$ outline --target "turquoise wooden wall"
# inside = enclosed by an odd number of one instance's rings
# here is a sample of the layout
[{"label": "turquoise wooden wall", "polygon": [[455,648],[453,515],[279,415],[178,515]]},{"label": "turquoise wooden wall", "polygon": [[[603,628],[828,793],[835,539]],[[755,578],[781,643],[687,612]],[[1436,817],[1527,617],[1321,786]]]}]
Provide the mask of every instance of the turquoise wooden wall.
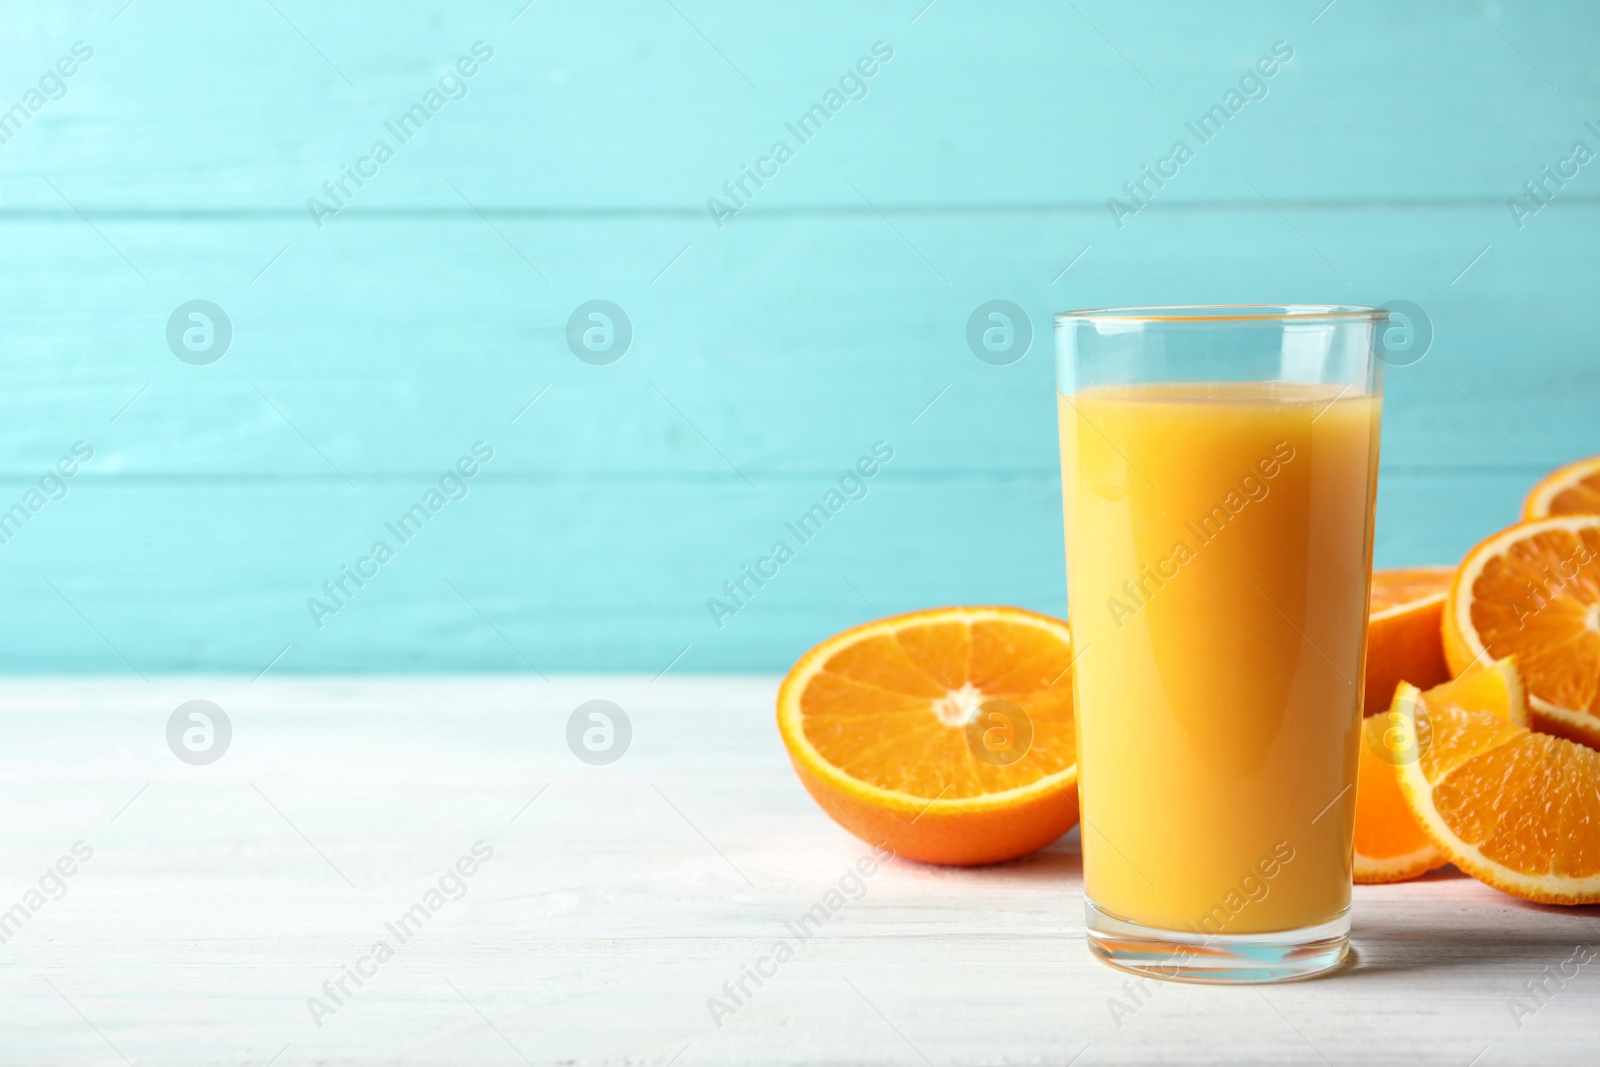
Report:
[{"label": "turquoise wooden wall", "polygon": [[[28,517],[0,548],[4,671],[185,671],[636,670],[780,670],[817,638],[878,613],[953,602],[1009,602],[1058,613],[1065,609],[1049,322],[1058,309],[1128,303],[1415,301],[1436,332],[1426,358],[1389,374],[1377,552],[1381,564],[1447,561],[1508,520],[1539,470],[1600,448],[1599,163],[1588,163],[1517,218],[1507,203],[1583,143],[1600,150],[1600,6],[1587,2],[1006,2],[734,4],[705,0],[512,0],[483,4],[6,0],[0,47],[0,142],[1,510],[21,501]],[[879,441],[894,458],[735,615],[715,620],[706,606]],[[1003,367],[978,360],[965,342],[972,309],[999,298],[1025,308],[1036,336],[1024,359]],[[624,358],[607,366],[579,360],[566,340],[573,310],[599,298],[624,308],[633,334]],[[173,310],[194,299],[222,307],[233,331],[225,357],[203,366],[178,359],[166,340]],[[385,530],[481,440],[494,452],[411,541]],[[1209,141],[1187,131],[1278,43],[1292,53]],[[1194,155],[1120,227],[1105,204],[1182,139]],[[336,613],[315,619],[306,602],[355,565],[376,572]],[[706,202],[758,164],[771,176],[720,227]],[[358,164],[370,174],[319,227],[306,202]],[[79,440],[94,452],[71,479],[40,479]],[[428,122],[403,143],[387,126],[420,102]],[[828,121],[804,142],[786,127],[820,102]],[[394,557],[361,564],[379,539]]]}]

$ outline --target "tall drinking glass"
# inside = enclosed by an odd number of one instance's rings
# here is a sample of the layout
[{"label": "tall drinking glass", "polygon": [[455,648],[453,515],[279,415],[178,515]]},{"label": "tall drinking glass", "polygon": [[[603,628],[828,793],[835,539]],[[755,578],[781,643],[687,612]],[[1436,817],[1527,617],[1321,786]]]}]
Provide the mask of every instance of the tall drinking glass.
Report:
[{"label": "tall drinking glass", "polygon": [[1078,658],[1074,671],[1087,932],[1090,951],[1116,966],[1159,977],[1226,982],[1278,982],[1337,967],[1348,949],[1355,791],[1381,408],[1380,336],[1388,314],[1381,309],[1335,306],[1229,306],[1081,310],[1056,316],[1057,376],[1070,617]]}]

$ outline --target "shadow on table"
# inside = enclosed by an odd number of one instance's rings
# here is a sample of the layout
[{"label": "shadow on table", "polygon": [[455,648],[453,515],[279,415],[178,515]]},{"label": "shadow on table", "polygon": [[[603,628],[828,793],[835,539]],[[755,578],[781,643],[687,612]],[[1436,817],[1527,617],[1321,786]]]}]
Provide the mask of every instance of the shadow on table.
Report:
[{"label": "shadow on table", "polygon": [[1039,851],[1009,861],[970,867],[949,867],[915,864],[927,872],[945,878],[969,878],[976,881],[992,882],[998,880],[1011,884],[1059,886],[1082,891],[1082,860],[1075,839],[1062,839]]},{"label": "shadow on table", "polygon": [[[1483,912],[1481,923],[1464,916],[1461,901],[1428,908],[1396,901],[1370,902],[1357,911],[1352,931],[1353,961],[1335,974],[1351,975],[1477,968],[1498,963],[1527,963],[1535,970],[1571,955],[1578,946],[1600,941],[1600,906],[1566,906],[1544,905],[1509,897],[1483,886],[1487,899],[1467,906]],[[1471,883],[1470,877],[1450,866],[1424,876],[1414,882]],[[1514,918],[1504,912],[1523,913]]]},{"label": "shadow on table", "polygon": [[[1358,899],[1352,934],[1352,953],[1346,964],[1322,976],[1322,980],[1397,972],[1445,971],[1497,964],[1528,964],[1533,972],[1568,957],[1579,945],[1600,943],[1600,906],[1557,906],[1532,903],[1503,895],[1452,867],[1444,867],[1405,884],[1412,887],[1433,883],[1452,890],[1452,900]],[[1008,862],[969,868],[928,868],[939,875],[1024,886],[1047,886],[1082,892],[1082,858],[1076,833],[1037,852]],[[1400,887],[1357,887],[1359,893]]]},{"label": "shadow on table", "polygon": [[[1396,972],[1446,971],[1497,964],[1528,964],[1532,972],[1570,956],[1579,945],[1600,943],[1600,906],[1560,906],[1536,904],[1507,896],[1477,882],[1451,866],[1414,880],[1411,885],[1434,883],[1470,891],[1482,890],[1483,899],[1412,901],[1392,899],[1358,901],[1348,963],[1322,977],[1326,980]],[[1013,884],[1058,886],[1069,891],[1082,889],[1082,859],[1075,834],[1026,857],[1000,864],[964,869],[973,878],[1000,879]]]}]

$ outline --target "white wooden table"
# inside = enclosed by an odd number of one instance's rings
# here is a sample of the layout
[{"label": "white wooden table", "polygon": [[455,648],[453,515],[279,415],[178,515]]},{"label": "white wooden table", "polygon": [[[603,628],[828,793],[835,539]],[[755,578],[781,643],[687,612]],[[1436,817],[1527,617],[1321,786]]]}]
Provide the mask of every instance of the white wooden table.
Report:
[{"label": "white wooden table", "polygon": [[[1600,959],[1549,989],[1537,1011],[1515,1019],[1510,1004],[1584,945],[1600,947],[1600,910],[1526,906],[1451,871],[1417,883],[1356,890],[1356,963],[1330,979],[1262,989],[1133,984],[1085,952],[1075,835],[1028,859],[985,870],[946,870],[890,861],[809,940],[798,944],[785,925],[820,902],[867,850],[818,811],[790,771],[772,720],[773,680],[666,678],[292,680],[14,681],[1,684],[0,921],[19,902],[0,952],[0,1062],[7,1064],[753,1064],[776,1063],[1083,1064],[1160,1062],[1430,1064],[1595,1063],[1600,1057]],[[600,697],[626,708],[634,733],[627,753],[609,766],[585,765],[566,746],[566,720],[577,704]],[[216,763],[192,767],[169,752],[164,730],[172,710],[191,698],[215,701],[232,721],[232,744]],[[480,840],[493,857],[445,888],[465,893],[428,912],[428,890]],[[736,1005],[725,989],[783,941],[795,948],[788,958]],[[27,891],[79,841],[93,855],[32,899]],[[335,1001],[323,991],[359,963],[367,975]],[[398,937],[387,928],[419,902],[426,914]],[[368,951],[381,939],[394,951],[380,963]],[[711,997],[737,1009],[714,1021]],[[310,997],[333,1009],[313,1020]]]}]

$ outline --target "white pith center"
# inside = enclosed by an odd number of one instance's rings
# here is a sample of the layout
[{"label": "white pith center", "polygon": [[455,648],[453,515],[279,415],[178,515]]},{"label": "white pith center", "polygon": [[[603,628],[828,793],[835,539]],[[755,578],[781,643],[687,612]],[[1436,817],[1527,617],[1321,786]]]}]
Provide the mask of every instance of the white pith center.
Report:
[{"label": "white pith center", "polygon": [[1595,604],[1591,605],[1586,613],[1585,623],[1588,629],[1596,633],[1600,633],[1600,601]]},{"label": "white pith center", "polygon": [[975,720],[978,716],[985,698],[984,693],[969,683],[964,685],[959,689],[951,690],[943,697],[933,702],[932,707],[935,714],[944,725],[955,727],[961,727]]}]

